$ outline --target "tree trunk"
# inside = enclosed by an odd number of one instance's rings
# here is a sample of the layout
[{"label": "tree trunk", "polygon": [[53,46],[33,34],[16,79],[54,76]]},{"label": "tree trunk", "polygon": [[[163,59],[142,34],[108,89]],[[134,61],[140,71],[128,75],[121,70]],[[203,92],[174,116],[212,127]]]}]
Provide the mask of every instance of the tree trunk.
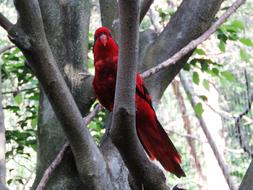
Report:
[{"label": "tree trunk", "polygon": [[252,160],[247,171],[244,177],[242,182],[239,187],[239,190],[252,190],[253,188],[252,177],[253,179],[253,162]]},{"label": "tree trunk", "polygon": [[[64,76],[82,114],[86,114],[90,106],[93,101],[92,96],[94,97],[91,86],[91,77],[84,78],[78,73],[84,73],[87,66],[87,50],[90,10],[90,2],[85,0],[79,1],[57,1],[41,0],[39,1],[46,33],[49,44],[60,69]],[[41,90],[38,130],[38,149],[37,164],[36,179],[33,188],[36,187],[45,170],[58,153],[62,146],[66,140],[66,138],[60,125],[44,92]],[[81,183],[76,168],[72,153],[68,151],[59,167],[56,170],[50,179],[46,189],[58,190],[59,189],[81,189]]]}]

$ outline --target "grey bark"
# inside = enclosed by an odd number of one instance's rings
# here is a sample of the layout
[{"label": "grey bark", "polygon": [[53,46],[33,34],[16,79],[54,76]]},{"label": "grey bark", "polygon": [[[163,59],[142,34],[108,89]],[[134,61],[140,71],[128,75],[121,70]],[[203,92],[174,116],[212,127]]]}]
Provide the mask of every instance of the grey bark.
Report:
[{"label": "grey bark", "polygon": [[242,182],[239,187],[239,190],[251,190],[253,189],[253,185],[252,181],[253,177],[253,162],[252,160],[242,181]]},{"label": "grey bark", "polygon": [[[188,1],[183,1],[178,10],[171,19],[169,23],[165,28],[156,41],[150,45],[146,52],[143,60],[141,66],[141,71],[144,71],[166,60],[182,48],[192,40],[196,38],[202,34],[211,24],[223,0],[186,0]],[[167,87],[183,66],[186,62],[191,53],[190,54],[174,65],[172,65],[166,69],[145,80],[147,88],[148,88],[154,102],[157,103],[161,97]]]},{"label": "grey bark", "polygon": [[16,25],[13,26],[9,32],[10,39],[20,48],[25,56],[38,79],[50,102],[54,111],[56,114],[67,137],[74,155],[75,161],[80,179],[82,180],[83,186],[82,188],[91,189],[111,189],[111,184],[110,177],[107,171],[106,163],[101,154],[84,123],[83,122],[82,117],[70,92],[56,64],[56,62],[49,46],[44,30],[43,22],[39,4],[37,0],[27,1],[23,1],[19,0],[14,2],[20,17]]},{"label": "grey bark", "polygon": [[112,29],[114,24],[118,18],[118,5],[117,0],[99,0],[101,16],[102,25],[107,27],[111,29]]},{"label": "grey bark", "polygon": [[[89,98],[93,96],[91,88],[91,78],[83,78],[78,74],[85,71],[87,61],[88,27],[89,29],[90,1],[56,1],[40,0],[39,2],[46,34],[49,44],[58,65],[67,82],[73,96],[82,114],[86,114],[93,100]],[[40,100],[40,106],[38,128],[38,146],[36,179],[34,185],[35,189],[45,170],[58,153],[63,144],[66,140],[64,133],[44,92],[42,90]],[[50,179],[47,189],[80,189],[80,179],[79,179],[73,157],[69,152],[64,158],[64,160]]]},{"label": "grey bark", "polygon": [[136,82],[135,84],[138,59],[138,48],[139,34],[138,30],[139,26],[139,10],[140,2],[133,0],[119,0],[120,31],[119,45],[120,45],[117,76],[113,114],[111,134],[112,141],[119,151],[135,182],[143,185],[145,189],[167,189],[165,182],[165,178],[161,170],[160,170],[153,164],[149,160],[145,154],[142,146],[137,137],[135,122],[135,94]]}]

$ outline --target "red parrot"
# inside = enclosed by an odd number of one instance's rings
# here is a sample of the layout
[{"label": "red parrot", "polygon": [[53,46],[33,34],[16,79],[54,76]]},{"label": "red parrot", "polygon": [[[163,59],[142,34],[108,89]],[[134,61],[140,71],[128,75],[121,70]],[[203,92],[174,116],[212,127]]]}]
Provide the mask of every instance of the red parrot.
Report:
[{"label": "red parrot", "polygon": [[[144,148],[146,152],[149,156],[151,160],[157,159],[166,170],[174,174],[178,177],[185,176],[184,172],[180,166],[181,158],[179,154],[159,122],[153,107],[152,106],[151,98],[147,90],[144,85],[143,80],[139,73],[136,76],[136,93],[135,97],[136,105],[136,125],[137,133],[138,137]],[[107,109],[111,112],[113,111],[114,97],[115,92],[117,68],[118,56],[118,45],[112,37],[109,29],[105,27],[101,27],[96,30],[95,35],[95,39],[93,49],[94,56],[95,74],[93,82],[93,86],[96,96],[101,104]]]}]

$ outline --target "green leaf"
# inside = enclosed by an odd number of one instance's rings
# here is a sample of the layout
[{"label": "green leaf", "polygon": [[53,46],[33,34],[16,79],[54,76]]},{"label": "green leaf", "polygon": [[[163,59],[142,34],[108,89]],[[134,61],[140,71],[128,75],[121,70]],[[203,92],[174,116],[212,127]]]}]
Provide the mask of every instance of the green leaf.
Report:
[{"label": "green leaf", "polygon": [[212,76],[219,76],[219,70],[216,68],[212,68],[212,69],[210,73]]},{"label": "green leaf", "polygon": [[197,103],[195,107],[194,106],[194,110],[197,116],[200,117],[201,117],[201,116],[204,111],[204,110],[201,103]]},{"label": "green leaf", "polygon": [[201,66],[201,71],[208,71],[209,67],[208,62],[206,61],[202,61],[200,62]]},{"label": "green leaf", "polygon": [[228,71],[225,71],[221,72],[221,75],[225,77],[226,79],[227,80],[233,82],[231,81],[235,81],[234,75],[230,72]]},{"label": "green leaf", "polygon": [[230,40],[235,41],[239,39],[239,37],[237,33],[238,32],[230,32],[230,35],[228,37]]},{"label": "green leaf", "polygon": [[203,85],[206,90],[209,90],[209,81],[206,79],[203,80]]},{"label": "green leaf", "polygon": [[225,52],[225,42],[221,40],[220,41],[220,42],[218,46],[221,52]]},{"label": "green leaf", "polygon": [[198,85],[200,81],[199,76],[200,75],[196,72],[194,72],[192,76],[192,79],[194,83]]},{"label": "green leaf", "polygon": [[190,64],[186,63],[183,67],[184,70],[189,71],[190,69]]},{"label": "green leaf", "polygon": [[36,128],[37,124],[37,117],[33,119],[32,120],[31,124],[33,128]]},{"label": "green leaf", "polygon": [[230,25],[242,30],[246,29],[245,28],[244,23],[243,22],[238,20],[234,20]]},{"label": "green leaf", "polygon": [[253,47],[253,43],[251,39],[247,38],[240,38],[240,42],[245,45],[251,47]]},{"label": "green leaf", "polygon": [[194,53],[195,53],[199,55],[206,55],[205,51],[203,49],[197,48],[196,48]]},{"label": "green leaf", "polygon": [[217,31],[217,38],[225,43],[226,42],[228,38],[225,33],[223,28],[219,28]]},{"label": "green leaf", "polygon": [[21,94],[17,94],[19,95],[15,96],[15,98],[14,98],[16,103],[19,105],[22,103],[22,98]]},{"label": "green leaf", "polygon": [[251,55],[247,53],[244,49],[240,49],[240,56],[243,61],[248,62],[250,61]]}]

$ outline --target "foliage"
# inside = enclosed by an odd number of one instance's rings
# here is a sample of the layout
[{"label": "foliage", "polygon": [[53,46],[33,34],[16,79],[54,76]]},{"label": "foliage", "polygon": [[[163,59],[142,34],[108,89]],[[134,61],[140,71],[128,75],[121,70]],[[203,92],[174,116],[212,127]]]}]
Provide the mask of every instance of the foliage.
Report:
[{"label": "foliage", "polygon": [[[108,114],[108,112],[104,110],[103,110],[99,112],[96,117],[92,120],[88,126],[89,130],[90,130],[91,134],[95,139],[98,144],[99,144],[100,141],[102,137],[105,132],[105,127]],[[97,104],[96,102],[95,105]]]},{"label": "foliage", "polygon": [[[24,57],[19,50],[16,48],[6,52],[2,56],[2,63],[1,68],[2,76],[3,106],[5,115],[5,119],[10,124],[6,126],[6,135],[7,151],[6,151],[7,167],[10,163],[12,166],[8,168],[9,172],[13,173],[16,168],[22,173],[17,172],[15,177],[8,179],[8,184],[13,185],[19,183],[24,184],[29,171],[25,167],[20,165],[17,163],[13,165],[12,161],[15,159],[19,161],[16,162],[22,162],[25,160],[30,160],[34,154],[36,150],[37,145],[36,140],[37,118],[39,95],[38,83],[31,71],[28,65],[26,65]],[[34,170],[34,163],[31,169]]]}]

